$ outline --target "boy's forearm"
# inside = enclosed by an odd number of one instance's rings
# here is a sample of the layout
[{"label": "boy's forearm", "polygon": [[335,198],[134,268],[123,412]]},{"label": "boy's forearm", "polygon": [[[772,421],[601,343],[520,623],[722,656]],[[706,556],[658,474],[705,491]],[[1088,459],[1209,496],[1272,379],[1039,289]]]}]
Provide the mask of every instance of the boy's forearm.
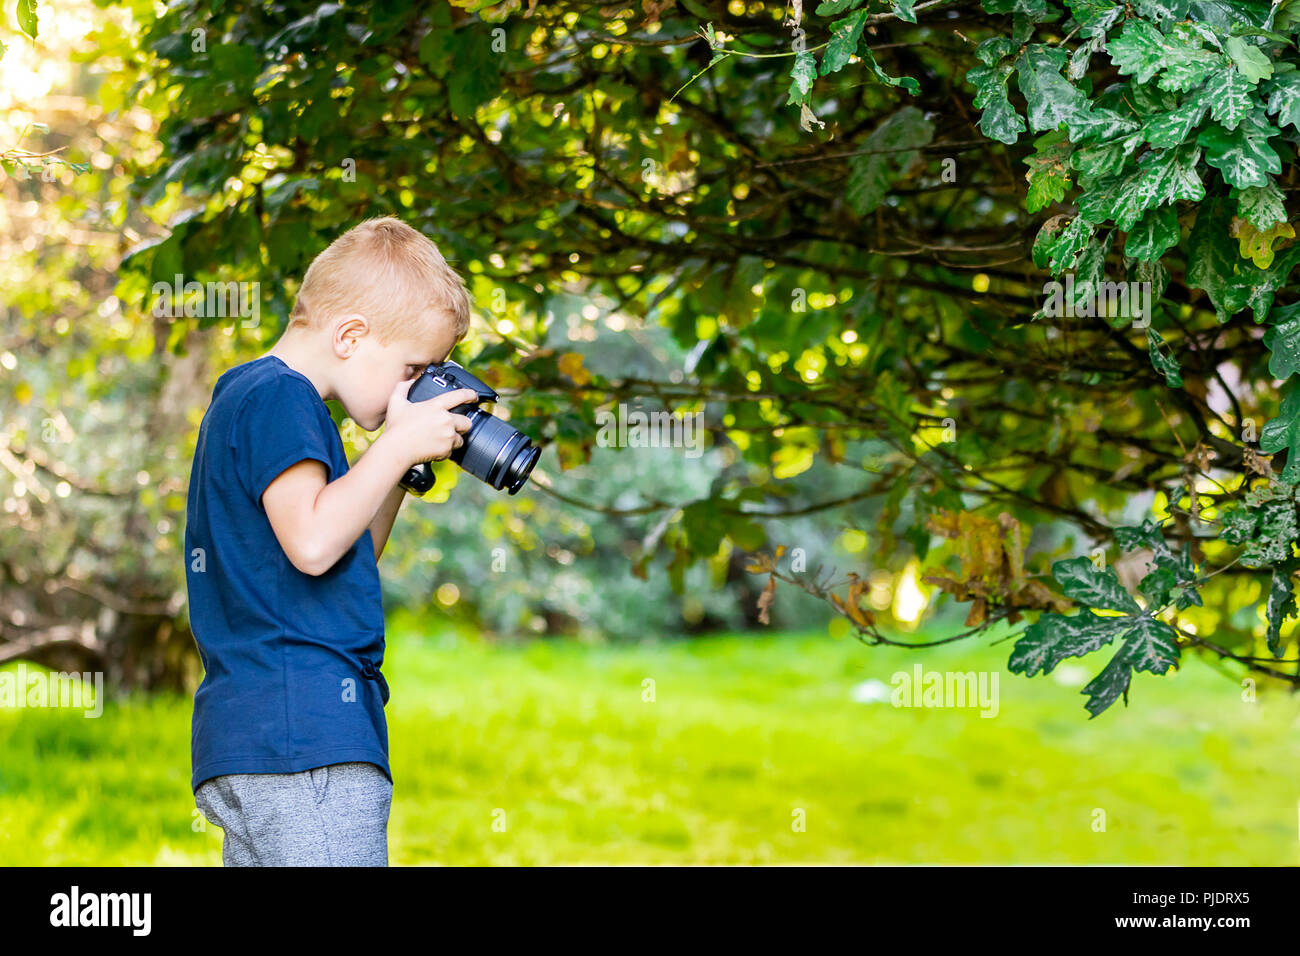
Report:
[{"label": "boy's forearm", "polygon": [[406,490],[399,485],[395,485],[383,502],[370,527],[376,561],[381,556],[398,513],[407,496]]},{"label": "boy's forearm", "polygon": [[[313,529],[316,535],[314,551],[320,556],[320,564],[327,568],[333,566],[374,522],[390,499],[409,466],[396,442],[385,431],[344,475],[325,485],[318,494],[313,505]],[[393,508],[394,517],[401,500]],[[391,529],[392,517],[387,523]]]}]

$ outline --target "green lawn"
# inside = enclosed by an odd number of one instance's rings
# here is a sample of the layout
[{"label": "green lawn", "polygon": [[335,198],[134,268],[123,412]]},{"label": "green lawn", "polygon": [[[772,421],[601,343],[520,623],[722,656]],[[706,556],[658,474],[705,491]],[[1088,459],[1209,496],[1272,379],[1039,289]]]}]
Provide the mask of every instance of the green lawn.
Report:
[{"label": "green lawn", "polygon": [[[1025,863],[1292,864],[1299,863],[1300,699],[1266,689],[1258,702],[1244,702],[1238,683],[1196,659],[1171,678],[1136,677],[1131,699],[1090,722],[1078,690],[1106,658],[1031,680],[1004,672],[1010,643],[958,643],[922,653],[868,647],[824,634],[725,637],[608,648],[550,641],[506,648],[455,635],[443,623],[391,620],[388,655],[390,751],[396,784],[389,833],[392,864],[683,863]],[[220,829],[200,826],[189,787],[190,698],[169,696],[109,705],[99,720],[60,710],[0,709],[0,865],[220,865]],[[999,670],[999,712],[990,720],[974,709],[905,708],[854,699],[854,686],[875,678],[889,693],[891,675],[919,662],[928,670]],[[1098,811],[1105,811],[1105,832],[1093,830]]]}]

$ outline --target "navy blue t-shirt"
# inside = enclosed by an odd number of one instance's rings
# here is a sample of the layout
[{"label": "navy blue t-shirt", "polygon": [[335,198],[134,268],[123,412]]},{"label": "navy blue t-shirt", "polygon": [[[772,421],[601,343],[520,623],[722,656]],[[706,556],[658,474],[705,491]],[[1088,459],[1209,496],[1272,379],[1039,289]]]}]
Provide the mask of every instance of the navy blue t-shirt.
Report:
[{"label": "navy blue t-shirt", "polygon": [[307,458],[324,462],[331,483],[349,470],[344,448],[326,405],[310,381],[275,356],[265,356],[226,371],[218,380],[199,431],[189,488],[185,536],[190,622],[206,674],[195,695],[192,734],[193,790],[209,777],[233,773],[292,773],[350,760],[376,763],[390,779],[385,713],[389,690],[379,670],[385,647],[381,589],[371,535],[368,528],[332,568],[317,577],[297,570],[280,546],[261,502],[263,492],[284,469]]}]

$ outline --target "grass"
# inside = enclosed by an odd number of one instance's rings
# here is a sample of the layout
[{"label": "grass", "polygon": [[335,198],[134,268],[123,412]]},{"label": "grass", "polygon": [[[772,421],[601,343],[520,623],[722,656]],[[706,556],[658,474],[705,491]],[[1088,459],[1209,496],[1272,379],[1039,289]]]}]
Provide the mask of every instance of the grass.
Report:
[{"label": "grass", "polygon": [[[391,864],[712,863],[1088,863],[1293,865],[1300,860],[1297,832],[1300,699],[1271,688],[1244,702],[1240,684],[1196,659],[1168,679],[1139,674],[1129,699],[1090,722],[1078,689],[1104,662],[1106,652],[1031,681],[1004,671],[1010,644],[960,642],[923,652],[872,647],[821,633],[718,637],[613,648],[550,640],[512,646],[486,644],[436,624],[393,618],[384,670],[393,694],[387,709],[395,787],[389,834]],[[221,830],[199,818],[189,787],[190,697],[163,695],[109,703],[99,720],[65,709],[0,709],[0,865],[220,865]],[[991,720],[975,709],[893,707],[891,676],[920,662],[927,671],[999,671],[999,710]],[[853,688],[873,679],[887,699],[859,702]]]}]

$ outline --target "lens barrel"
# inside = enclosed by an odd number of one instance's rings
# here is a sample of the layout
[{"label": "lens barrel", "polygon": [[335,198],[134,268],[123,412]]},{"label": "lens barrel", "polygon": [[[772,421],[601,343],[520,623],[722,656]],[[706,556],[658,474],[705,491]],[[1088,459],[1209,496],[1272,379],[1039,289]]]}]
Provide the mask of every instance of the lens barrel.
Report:
[{"label": "lens barrel", "polygon": [[540,455],[540,449],[532,445],[531,440],[506,422],[476,408],[464,411],[462,407],[454,410],[470,418],[473,424],[466,435],[464,444],[453,452],[450,458],[471,474],[498,490],[507,487],[512,496],[522,487]]}]

